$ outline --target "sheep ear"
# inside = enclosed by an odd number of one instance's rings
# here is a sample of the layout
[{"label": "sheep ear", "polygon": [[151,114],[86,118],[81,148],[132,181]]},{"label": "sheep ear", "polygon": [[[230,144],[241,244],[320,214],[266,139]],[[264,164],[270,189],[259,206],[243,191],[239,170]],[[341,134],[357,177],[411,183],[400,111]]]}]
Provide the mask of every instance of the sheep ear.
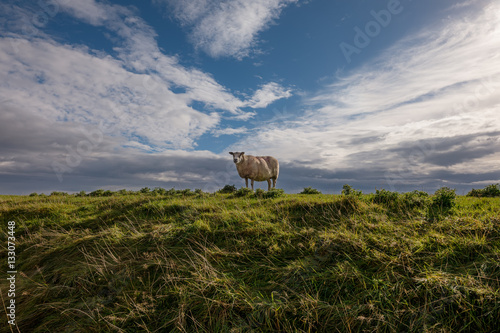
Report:
[{"label": "sheep ear", "polygon": [[241,151],[241,155],[244,155],[246,153],[242,152]]},{"label": "sheep ear", "polygon": [[233,152],[229,152],[230,156],[231,155],[235,154]]}]

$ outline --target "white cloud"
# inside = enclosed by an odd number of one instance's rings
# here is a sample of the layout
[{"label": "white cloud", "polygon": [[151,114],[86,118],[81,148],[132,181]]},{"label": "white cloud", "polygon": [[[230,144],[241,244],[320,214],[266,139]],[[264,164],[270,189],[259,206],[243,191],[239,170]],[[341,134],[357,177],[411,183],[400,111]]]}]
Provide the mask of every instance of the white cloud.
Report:
[{"label": "white cloud", "polygon": [[[116,15],[116,11],[120,11],[125,14],[129,12],[124,7],[118,6],[110,6],[106,7],[96,4],[94,0],[67,0],[62,2],[60,1],[55,1],[54,3],[62,7],[70,14],[93,25],[102,25],[113,16]],[[113,8],[111,11],[107,10]]]},{"label": "white cloud", "polygon": [[485,169],[473,168],[480,165],[492,166],[492,162],[499,152],[498,137],[500,133],[498,114],[500,107],[500,5],[492,3],[478,13],[465,18],[449,19],[440,26],[430,27],[420,33],[398,42],[376,60],[343,77],[306,99],[304,107],[308,110],[303,117],[280,124],[271,124],[233,146],[258,148],[258,154],[272,154],[280,156],[283,161],[293,163],[304,162],[312,168],[320,168],[340,173],[347,170],[371,169],[373,173],[366,173],[367,178],[376,173],[383,176],[385,172],[400,175],[402,166],[411,170],[405,173],[404,180],[419,179],[416,175],[430,175],[441,171],[443,177],[474,170],[477,174],[491,172],[491,168]]},{"label": "white cloud", "polygon": [[248,106],[255,108],[264,108],[266,107],[275,101],[284,98],[288,98],[292,96],[292,92],[291,89],[287,89],[278,84],[279,83],[271,82],[264,85],[254,93],[253,97],[248,101]]},{"label": "white cloud", "polygon": [[212,135],[215,137],[218,137],[222,135],[228,135],[243,134],[248,132],[248,129],[245,127],[234,128],[226,127],[228,128],[219,129],[212,131]]},{"label": "white cloud", "polygon": [[160,0],[156,2],[166,2],[173,9],[175,17],[185,26],[190,27],[190,37],[194,45],[213,57],[229,56],[240,58],[247,56],[258,43],[256,39],[258,34],[266,29],[274,20],[278,18],[283,8],[298,0],[256,0],[252,1],[242,0],[227,0],[223,1],[211,0]]},{"label": "white cloud", "polygon": [[15,104],[23,107],[48,119],[96,124],[103,122],[109,130],[109,134],[144,138],[151,144],[166,147],[190,148],[197,137],[214,127],[220,120],[219,114],[215,112],[207,114],[196,110],[188,106],[192,99],[186,94],[176,94],[169,90],[167,85],[163,84],[153,90],[144,89],[143,80],[148,75],[132,73],[123,68],[121,62],[106,56],[101,58],[92,55],[85,49],[58,44],[48,40],[33,40],[19,45],[19,53],[8,52],[11,39],[0,39],[0,47],[3,51],[0,57],[0,71],[6,73],[10,71],[9,80],[1,83],[0,98],[10,99]]},{"label": "white cloud", "polygon": [[[144,86],[151,90],[161,86],[186,88],[186,96],[195,101],[200,101],[214,108],[228,111],[235,115],[241,116],[245,113],[239,109],[245,104],[229,92],[222,86],[209,74],[193,68],[186,68],[180,65],[176,57],[163,54],[160,50],[155,39],[157,34],[141,18],[137,17],[133,11],[121,6],[98,3],[93,0],[71,0],[62,5],[62,9],[92,24],[105,27],[122,37],[122,45],[115,47],[119,53],[118,57],[123,60],[126,67],[149,76],[144,78]],[[106,11],[106,18],[100,21],[94,20],[90,13]]]},{"label": "white cloud", "polygon": [[[65,12],[89,24],[105,28],[113,34],[114,49],[117,53],[116,57],[81,46],[60,44],[41,32],[26,35],[26,27],[21,24],[9,24],[9,37],[0,38],[0,71],[8,74],[8,79],[0,82],[0,99],[10,99],[13,103],[47,119],[87,124],[104,124],[107,129],[107,134],[126,137],[129,142],[126,146],[155,150],[167,148],[193,148],[197,138],[215,128],[221,121],[221,113],[229,113],[229,118],[247,120],[255,115],[254,111],[243,111],[242,108],[260,107],[286,95],[287,91],[272,83],[273,90],[264,96],[260,88],[252,101],[241,100],[221,85],[209,74],[195,68],[187,68],[181,65],[176,57],[163,54],[158,47],[154,30],[141,19],[131,8],[88,0],[70,0],[58,3],[54,10]],[[0,5],[2,10],[19,21],[30,22],[30,11],[13,5]],[[202,102],[205,106],[201,111],[192,107],[195,102]],[[173,92],[173,88],[181,88],[182,92]],[[260,101],[254,99],[262,94]]]}]

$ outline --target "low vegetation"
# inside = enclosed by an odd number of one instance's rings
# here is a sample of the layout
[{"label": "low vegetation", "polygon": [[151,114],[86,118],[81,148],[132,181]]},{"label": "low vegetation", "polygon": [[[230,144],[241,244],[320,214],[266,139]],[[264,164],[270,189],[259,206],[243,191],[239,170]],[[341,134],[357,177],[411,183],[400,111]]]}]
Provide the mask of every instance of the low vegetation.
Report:
[{"label": "low vegetation", "polygon": [[[216,193],[187,190],[143,189],[137,192],[100,190],[89,193],[18,196],[0,196],[0,216],[3,221],[16,221],[17,271],[16,309],[18,329],[22,332],[407,332],[497,332],[500,315],[500,197],[457,196],[452,189],[444,188],[431,195],[419,191],[401,193],[379,190],[369,195],[346,185],[342,195],[316,195],[287,194],[278,189],[270,191],[238,189],[229,185]],[[3,296],[8,284],[4,278],[0,283]],[[2,228],[1,243],[6,244],[7,232]],[[6,247],[1,246],[0,257],[6,258]]]},{"label": "low vegetation", "polygon": [[467,195],[467,196],[476,197],[500,197],[500,184],[494,184],[486,186],[484,189],[472,189]]}]

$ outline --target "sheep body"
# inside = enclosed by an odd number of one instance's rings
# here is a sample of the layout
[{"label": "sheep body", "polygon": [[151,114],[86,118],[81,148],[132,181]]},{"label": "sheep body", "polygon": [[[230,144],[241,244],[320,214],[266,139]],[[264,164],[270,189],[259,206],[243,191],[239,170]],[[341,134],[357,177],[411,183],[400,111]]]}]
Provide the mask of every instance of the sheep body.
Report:
[{"label": "sheep body", "polygon": [[276,186],[276,182],[279,174],[279,163],[277,159],[271,156],[259,156],[245,155],[244,152],[230,152],[236,165],[237,170],[240,177],[245,179],[246,187],[248,187],[248,179],[251,180],[252,191],[254,181],[268,181],[268,190],[271,190],[271,179],[273,182],[272,188]]}]

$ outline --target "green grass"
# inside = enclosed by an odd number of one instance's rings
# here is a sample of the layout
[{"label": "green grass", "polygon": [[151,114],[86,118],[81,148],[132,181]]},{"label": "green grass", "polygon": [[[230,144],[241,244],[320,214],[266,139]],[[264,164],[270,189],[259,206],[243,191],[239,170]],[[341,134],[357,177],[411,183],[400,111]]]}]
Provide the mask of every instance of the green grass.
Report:
[{"label": "green grass", "polygon": [[[0,217],[3,222],[0,257],[6,259],[7,221],[16,220],[17,266],[17,322],[21,332],[408,332],[498,332],[500,313],[500,198],[458,197],[452,209],[437,211],[432,198],[425,199],[416,193],[409,202],[402,195],[396,199],[387,194],[352,196],[286,194],[268,198],[259,195],[186,193],[182,195],[125,194],[104,197],[74,196],[0,196]],[[4,302],[8,283],[3,278],[0,283]],[[2,324],[1,330],[10,331]]]}]

